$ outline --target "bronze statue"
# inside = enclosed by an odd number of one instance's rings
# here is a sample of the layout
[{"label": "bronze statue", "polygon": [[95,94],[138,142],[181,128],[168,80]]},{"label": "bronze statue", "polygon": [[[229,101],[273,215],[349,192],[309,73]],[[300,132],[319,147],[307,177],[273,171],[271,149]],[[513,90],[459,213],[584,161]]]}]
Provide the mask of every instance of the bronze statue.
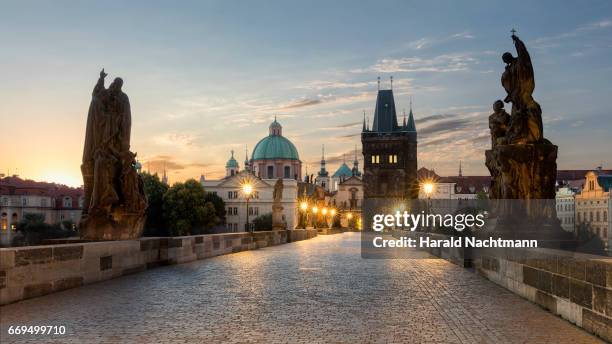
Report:
[{"label": "bronze statue", "polygon": [[123,80],[117,77],[106,90],[104,80],[107,75],[103,69],[94,88],[88,114],[83,156],[81,169],[83,173],[85,197],[80,228],[82,238],[94,240],[112,240],[137,238],[142,234],[147,204],[142,180],[135,170],[136,154],[130,151],[131,112],[128,96],[122,90]]}]

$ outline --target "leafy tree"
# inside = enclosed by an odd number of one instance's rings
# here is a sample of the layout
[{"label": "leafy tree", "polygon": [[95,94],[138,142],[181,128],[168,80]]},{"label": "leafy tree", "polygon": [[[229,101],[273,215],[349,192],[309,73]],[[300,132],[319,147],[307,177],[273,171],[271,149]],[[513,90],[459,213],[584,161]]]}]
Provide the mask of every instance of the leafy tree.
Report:
[{"label": "leafy tree", "polygon": [[163,198],[169,187],[161,181],[157,174],[151,174],[147,172],[140,173],[144,183],[144,189],[147,199],[148,205],[147,212],[147,216],[144,233],[145,236],[166,236],[171,235],[165,223],[163,213]]},{"label": "leafy tree", "polygon": [[267,231],[272,230],[272,213],[266,213],[255,218],[253,221],[254,230],[259,231]]},{"label": "leafy tree", "polygon": [[184,183],[177,183],[170,187],[163,197],[163,216],[172,236],[178,236],[204,233],[206,228],[209,228],[219,223],[220,219],[215,213],[215,208],[213,202],[206,202],[206,194],[201,184],[192,178]]},{"label": "leafy tree", "polygon": [[14,242],[17,245],[36,245],[40,244],[47,239],[51,239],[64,238],[77,235],[77,233],[71,221],[66,221],[52,225],[46,223],[44,215],[40,214],[30,213],[28,214],[24,214],[23,218],[16,226],[17,231],[21,233],[23,237],[21,241]]},{"label": "leafy tree", "polygon": [[222,198],[217,195],[217,194],[209,192],[207,192],[205,198],[206,202],[208,202],[212,203],[215,209],[216,216],[219,217],[220,223],[225,223],[226,219],[226,210],[225,203]]},{"label": "leafy tree", "polygon": [[601,238],[595,233],[590,223],[582,223],[576,225],[576,230],[575,235],[578,247],[577,246],[577,251],[592,254],[604,254],[605,245]]}]

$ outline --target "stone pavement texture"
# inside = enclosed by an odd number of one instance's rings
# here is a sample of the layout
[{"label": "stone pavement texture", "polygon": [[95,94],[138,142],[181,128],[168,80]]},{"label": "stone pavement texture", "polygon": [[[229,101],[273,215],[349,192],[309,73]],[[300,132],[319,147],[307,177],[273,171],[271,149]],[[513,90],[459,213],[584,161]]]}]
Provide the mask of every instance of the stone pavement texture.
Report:
[{"label": "stone pavement texture", "polygon": [[[0,308],[0,343],[249,343],[596,343],[600,341],[577,327],[473,273],[439,259],[409,259],[383,260],[361,259],[359,233],[345,233],[340,235],[320,236],[315,239],[217,257],[185,264],[165,267],[12,304]],[[66,335],[46,336],[7,335],[9,325],[66,325]]]}]

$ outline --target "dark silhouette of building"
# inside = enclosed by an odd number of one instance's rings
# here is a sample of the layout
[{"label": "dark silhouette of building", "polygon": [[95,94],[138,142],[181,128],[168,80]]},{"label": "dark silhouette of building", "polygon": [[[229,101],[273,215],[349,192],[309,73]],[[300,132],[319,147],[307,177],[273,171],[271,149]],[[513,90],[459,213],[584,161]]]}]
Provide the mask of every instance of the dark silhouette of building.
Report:
[{"label": "dark silhouette of building", "polygon": [[417,134],[411,105],[408,119],[404,116],[402,125],[398,125],[395,103],[392,89],[386,90],[378,90],[374,117],[371,129],[364,116],[362,135],[362,149],[364,157],[364,170],[363,174],[364,188],[364,198],[393,198],[414,199],[418,198],[417,163]]}]

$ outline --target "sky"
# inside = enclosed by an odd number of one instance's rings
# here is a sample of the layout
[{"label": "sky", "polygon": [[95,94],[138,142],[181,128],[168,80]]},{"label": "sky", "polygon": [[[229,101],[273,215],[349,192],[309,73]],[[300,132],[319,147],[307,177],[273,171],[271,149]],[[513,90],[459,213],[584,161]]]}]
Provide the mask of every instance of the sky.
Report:
[{"label": "sky", "polygon": [[165,165],[171,183],[204,175],[209,179],[222,177],[231,149],[242,166],[246,152],[269,133],[267,127],[276,115],[285,135],[295,144],[307,173],[317,173],[324,143],[329,170],[334,171],[345,158],[350,165],[356,152],[361,163],[360,134],[364,110],[372,121],[377,88],[376,77],[381,76],[381,88],[388,88],[392,76],[397,111],[409,110],[411,98],[418,134],[418,166],[432,168],[440,175],[456,175],[461,160],[464,175],[487,175],[483,154],[490,144],[488,121],[493,101],[506,97],[499,80],[504,67],[500,54],[514,50],[509,32],[513,27],[529,49],[535,68],[536,86],[534,97],[543,108],[544,136],[559,146],[558,169],[612,168],[612,116],[608,102],[612,93],[612,1],[600,1],[276,1],[13,1],[2,1],[0,17],[0,76],[0,172],[76,186],[82,184],[80,169],[87,113],[93,87],[102,67],[109,75],[107,84],[115,77],[122,76],[132,109],[132,147],[145,168],[161,173]]}]

